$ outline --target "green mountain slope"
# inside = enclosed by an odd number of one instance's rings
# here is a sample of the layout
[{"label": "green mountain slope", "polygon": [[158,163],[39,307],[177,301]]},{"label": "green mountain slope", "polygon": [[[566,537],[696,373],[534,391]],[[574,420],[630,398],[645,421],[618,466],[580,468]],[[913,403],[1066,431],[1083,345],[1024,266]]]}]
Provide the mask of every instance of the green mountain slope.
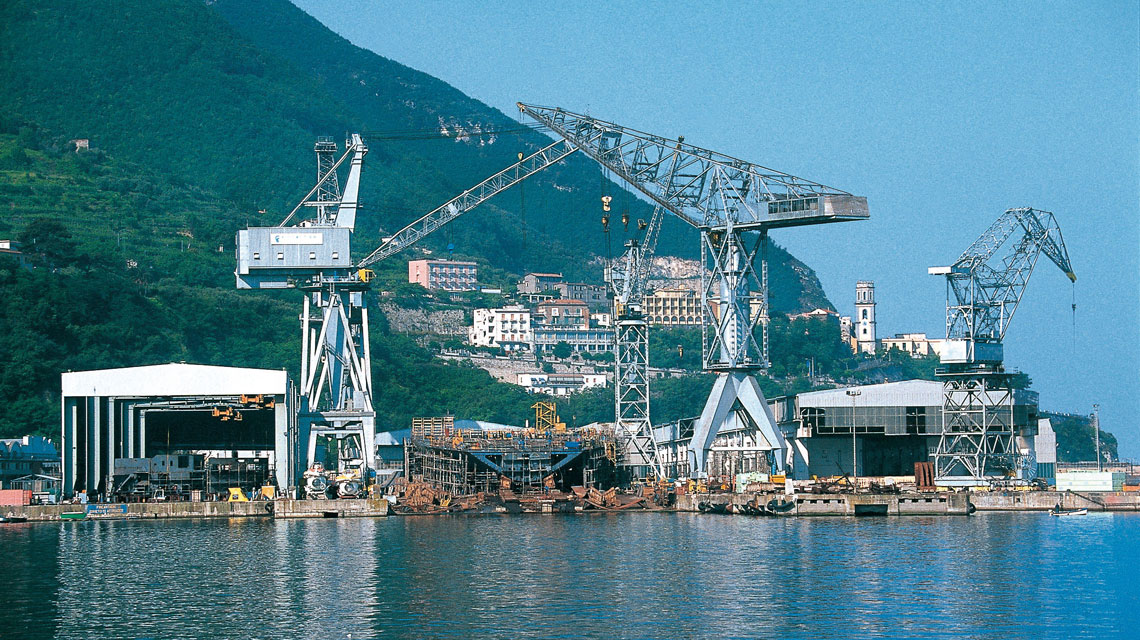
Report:
[{"label": "green mountain slope", "polygon": [[[97,151],[76,153],[27,123],[18,123],[0,118],[0,208],[34,213],[29,223],[14,225],[10,217],[0,217],[0,238],[21,239],[27,264],[21,265],[15,256],[0,255],[0,399],[9,409],[0,414],[0,438],[27,434],[58,435],[59,375],[62,371],[149,364],[181,360],[210,364],[295,369],[301,345],[296,323],[300,297],[294,292],[242,292],[232,288],[232,252],[218,252],[214,243],[230,231],[213,229],[214,218],[231,204],[206,191],[178,186],[149,175],[139,167]],[[405,335],[389,333],[382,313],[373,314],[372,348],[378,424],[383,428],[405,428],[421,406],[504,423],[524,420],[534,399],[518,387],[495,382],[485,371],[439,361]]]},{"label": "green mountain slope", "polygon": [[[121,0],[108,4],[79,3],[43,6],[25,2],[0,5],[0,73],[8,90],[0,94],[0,111],[24,115],[65,138],[89,138],[96,146],[180,183],[204,188],[237,205],[219,218],[238,226],[257,210],[267,209],[266,222],[280,219],[313,180],[311,146],[314,136],[357,131],[373,132],[362,191],[363,212],[355,245],[359,254],[376,245],[379,239],[513,161],[518,153],[547,144],[550,139],[466,96],[441,81],[350,44],[284,0],[197,2],[189,0]],[[457,221],[424,245],[437,250],[453,244],[456,252],[515,274],[527,270],[559,270],[573,278],[598,279],[601,265],[582,254],[605,255],[605,239],[599,223],[601,195],[616,195],[619,211],[628,210],[633,219],[649,217],[645,202],[622,193],[588,159],[574,157]],[[828,305],[812,273],[795,270],[773,253],[772,290],[790,292],[772,297],[776,312]],[[663,254],[695,256],[697,235],[677,220],[669,220],[658,249]],[[456,138],[459,129],[511,133]],[[423,136],[446,128],[452,137]]]},{"label": "green mountain slope", "polygon": [[[60,371],[181,361],[294,369],[299,348],[296,323],[298,296],[292,292],[240,292],[233,289],[233,237],[239,227],[278,222],[313,182],[313,138],[353,131],[371,132],[362,193],[365,208],[355,246],[362,255],[388,233],[549,140],[433,78],[353,46],[283,0],[205,3],[194,0],[116,0],[105,3],[0,2],[0,217],[0,239],[24,239],[34,269],[9,258],[0,259],[0,398],[12,409],[0,417],[0,436],[57,432]],[[585,158],[574,158],[465,217],[424,243],[436,251],[454,243],[456,254],[475,258],[495,283],[506,284],[526,269],[560,270],[573,278],[599,280],[606,243],[599,224],[600,195],[609,194],[635,219],[650,214],[646,203],[621,192]],[[379,425],[398,429],[424,407],[483,419],[518,422],[532,400],[516,387],[496,383],[482,371],[439,362],[405,336],[391,334],[377,312],[372,333]],[[780,249],[772,249],[771,279],[775,311],[794,311],[828,304],[810,270]],[[692,256],[697,246],[696,233],[673,220],[661,239],[660,252]],[[601,392],[575,400],[565,413],[583,422],[602,418],[610,403]],[[382,265],[389,284],[401,277],[403,255]],[[456,128],[476,128],[507,133],[455,139]],[[69,140],[89,138],[92,150],[77,153]],[[423,136],[443,125],[452,137]],[[620,230],[611,245],[621,246]]]}]

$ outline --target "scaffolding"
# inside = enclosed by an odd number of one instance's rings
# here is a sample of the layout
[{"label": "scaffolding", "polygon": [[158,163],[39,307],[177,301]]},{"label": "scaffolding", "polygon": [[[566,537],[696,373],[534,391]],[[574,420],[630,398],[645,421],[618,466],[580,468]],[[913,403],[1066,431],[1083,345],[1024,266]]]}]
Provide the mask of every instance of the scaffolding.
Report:
[{"label": "scaffolding", "polygon": [[553,489],[567,491],[574,486],[594,487],[607,486],[615,479],[617,445],[612,433],[593,429],[570,431],[500,430],[451,430],[445,435],[409,438],[405,443],[405,459],[409,477],[456,495],[497,492],[502,487],[521,493],[544,492]]}]

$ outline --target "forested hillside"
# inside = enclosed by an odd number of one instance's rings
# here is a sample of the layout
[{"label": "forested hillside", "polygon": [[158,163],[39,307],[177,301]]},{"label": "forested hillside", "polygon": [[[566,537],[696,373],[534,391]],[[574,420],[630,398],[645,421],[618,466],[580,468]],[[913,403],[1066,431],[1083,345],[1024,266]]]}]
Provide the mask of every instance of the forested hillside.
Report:
[{"label": "forested hillside", "polygon": [[[379,239],[515,160],[517,152],[535,150],[550,140],[437,79],[351,45],[285,0],[198,2],[194,0],[120,0],[107,4],[79,3],[43,5],[17,2],[0,5],[0,74],[7,90],[0,95],[0,110],[30,119],[63,138],[87,138],[97,147],[181,183],[208,190],[233,204],[218,220],[235,227],[263,208],[268,222],[280,219],[306,190],[314,173],[311,148],[314,137],[364,131],[370,150],[361,196],[364,207],[355,244],[358,254],[375,246]],[[437,250],[452,244],[457,254],[485,261],[511,274],[529,270],[556,270],[578,279],[598,279],[601,265],[583,256],[605,254],[605,240],[599,221],[601,195],[609,195],[635,219],[648,217],[649,207],[607,180],[591,161],[575,156],[461,219],[424,244]],[[788,312],[828,304],[812,272],[780,251],[772,252],[773,309]],[[658,248],[662,253],[693,256],[698,248],[695,232],[676,220],[669,220]]]},{"label": "forested hillside", "polygon": [[[295,369],[298,349],[296,292],[240,292],[233,289],[233,240],[237,228],[278,222],[313,182],[313,138],[363,131],[370,148],[361,189],[364,208],[354,247],[363,255],[388,233],[549,140],[440,81],[350,44],[284,0],[201,2],[197,0],[116,0],[104,3],[0,2],[0,238],[22,241],[29,265],[12,258],[0,259],[0,398],[11,409],[0,416],[0,436],[57,432],[59,374],[63,371],[175,361]],[[615,205],[635,219],[650,214],[645,203],[619,190],[587,159],[575,157],[456,222],[424,245],[437,250],[453,244],[456,255],[479,260],[484,280],[506,285],[527,269],[558,270],[573,278],[599,280],[605,244],[599,221],[601,195],[615,195]],[[372,337],[380,427],[399,428],[425,410],[512,423],[523,419],[532,400],[517,387],[496,383],[480,369],[441,363],[407,337],[388,332],[382,314],[374,313]],[[775,312],[829,305],[810,269],[776,247],[770,252],[772,301]],[[581,423],[613,415],[607,391],[575,398],[563,411]],[[673,221],[663,234],[659,252],[692,256],[697,246],[695,233]],[[381,265],[382,287],[396,284],[406,255]],[[74,139],[88,139],[91,148],[77,151]]]}]

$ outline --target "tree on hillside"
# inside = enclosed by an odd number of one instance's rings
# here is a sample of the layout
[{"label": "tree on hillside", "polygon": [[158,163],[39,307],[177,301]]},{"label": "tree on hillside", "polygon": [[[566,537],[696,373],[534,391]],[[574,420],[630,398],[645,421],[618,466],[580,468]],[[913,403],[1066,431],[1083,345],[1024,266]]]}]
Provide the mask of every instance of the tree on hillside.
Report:
[{"label": "tree on hillside", "polygon": [[[1096,461],[1095,435],[1091,420],[1088,416],[1042,413],[1040,417],[1049,418],[1056,435],[1058,462]],[[1100,436],[1101,450],[1105,460],[1118,460],[1117,441],[1114,435],[1101,429]]]},{"label": "tree on hillside", "polygon": [[49,265],[56,266],[68,263],[74,259],[76,246],[69,229],[61,222],[53,218],[38,217],[28,222],[18,237],[24,253],[41,259]]},{"label": "tree on hillside", "polygon": [[552,352],[555,357],[561,359],[569,358],[573,352],[572,348],[566,341],[559,341],[553,348]]}]

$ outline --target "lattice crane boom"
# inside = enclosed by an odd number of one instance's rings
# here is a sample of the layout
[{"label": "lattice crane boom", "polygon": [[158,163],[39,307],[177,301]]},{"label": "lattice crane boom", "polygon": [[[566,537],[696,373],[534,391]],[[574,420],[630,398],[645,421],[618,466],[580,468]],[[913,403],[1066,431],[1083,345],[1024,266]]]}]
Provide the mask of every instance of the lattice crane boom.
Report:
[{"label": "lattice crane boom", "polygon": [[[866,199],[834,188],[690,144],[556,108],[517,103],[520,109],[643,193],[658,206],[700,230],[703,265],[701,293],[702,319],[702,353],[705,370],[718,372],[718,378],[694,430],[689,447],[691,470],[696,476],[705,476],[707,457],[720,430],[746,425],[746,443],[735,449],[748,457],[747,465],[761,468],[760,455],[782,470],[787,447],[752,372],[767,367],[767,290],[766,263],[757,272],[753,264],[757,255],[763,256],[769,229],[865,219],[869,217]],[[624,323],[619,322],[617,375],[630,374],[629,391],[637,397],[626,403],[618,387],[618,422],[625,422],[623,406],[631,407],[628,425],[639,424],[638,440],[655,448],[648,425],[648,400],[647,383],[635,377],[648,363],[648,355],[631,348],[629,362],[623,362],[621,331]],[[639,248],[632,246],[623,286],[614,288],[618,296],[632,291],[638,282]],[[644,343],[644,332],[625,341],[631,346]]]},{"label": "lattice crane boom", "polygon": [[672,213],[695,227],[773,228],[868,217],[865,199],[840,190],[684,142],[683,138],[671,139],[556,108],[517,103],[520,110],[549,128]]},{"label": "lattice crane boom", "polygon": [[490,198],[535,174],[559,162],[578,150],[566,140],[559,140],[524,158],[481,182],[399,230],[359,263],[359,267],[366,267],[408,248],[431,233],[467,212],[475,208]]},{"label": "lattice crane boom", "polygon": [[[947,337],[949,349],[943,354],[943,362],[996,363],[1001,361],[1001,344],[1040,256],[1044,254],[1074,282],[1076,280],[1059,227],[1052,213],[1027,207],[1008,209],[948,267],[931,267],[928,273],[947,276]],[[998,251],[1015,237],[1007,253],[997,261],[992,260]]]}]

